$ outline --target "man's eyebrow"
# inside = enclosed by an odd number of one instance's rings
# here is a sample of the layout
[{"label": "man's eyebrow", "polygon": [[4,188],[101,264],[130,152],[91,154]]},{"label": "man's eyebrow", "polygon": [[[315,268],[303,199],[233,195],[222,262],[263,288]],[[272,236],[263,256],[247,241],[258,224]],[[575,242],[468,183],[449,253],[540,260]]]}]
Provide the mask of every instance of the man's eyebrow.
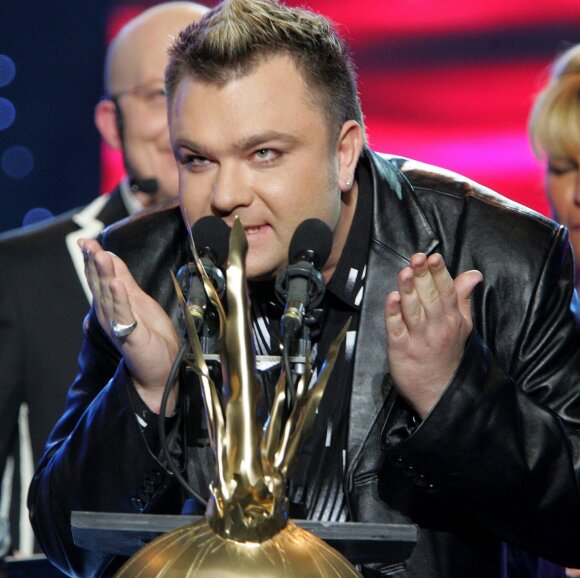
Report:
[{"label": "man's eyebrow", "polygon": [[246,150],[251,149],[272,141],[277,141],[292,145],[297,143],[298,139],[294,136],[289,134],[276,131],[268,131],[266,132],[257,134],[241,140],[235,146],[241,150]]},{"label": "man's eyebrow", "polygon": [[[243,151],[252,149],[273,141],[281,142],[288,145],[294,145],[298,143],[299,139],[292,135],[276,131],[268,131],[266,132],[257,134],[241,140],[234,144],[236,149]],[[174,145],[174,151],[177,152],[179,148],[183,147],[202,156],[208,157],[212,155],[208,148],[188,138],[177,138]]]},{"label": "man's eyebrow", "polygon": [[207,156],[208,152],[206,148],[187,138],[177,138],[173,147],[175,153],[179,148],[183,147],[202,156]]}]

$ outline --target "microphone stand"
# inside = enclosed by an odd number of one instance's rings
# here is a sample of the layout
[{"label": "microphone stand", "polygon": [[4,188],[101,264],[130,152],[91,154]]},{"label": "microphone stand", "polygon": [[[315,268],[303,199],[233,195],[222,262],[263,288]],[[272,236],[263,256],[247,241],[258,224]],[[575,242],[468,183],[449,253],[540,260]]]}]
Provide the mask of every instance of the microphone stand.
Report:
[{"label": "microphone stand", "polygon": [[[306,361],[312,350],[311,329],[317,324],[323,310],[316,308],[322,300],[325,290],[325,286],[321,273],[309,262],[302,260],[292,264],[277,278],[275,288],[278,296],[286,302],[285,312],[281,320],[282,338],[282,357],[283,367],[286,377],[287,408],[291,410],[296,400],[296,385],[306,371]],[[291,282],[299,283],[291,290]]]},{"label": "microphone stand", "polygon": [[300,333],[295,338],[291,332],[286,332],[283,338],[282,359],[283,367],[286,377],[287,404],[288,410],[292,408],[296,398],[296,385],[306,372],[306,363],[312,352],[312,334],[319,322],[323,312],[321,308],[307,309],[300,331]]},{"label": "microphone stand", "polygon": [[[159,416],[159,434],[161,449],[167,461],[166,466],[153,456],[156,460],[170,475],[174,476],[184,489],[203,505],[207,505],[207,500],[194,490],[183,474],[186,469],[186,462],[181,469],[172,456],[170,450],[166,432],[166,410],[171,390],[178,377],[181,365],[188,355],[192,355],[190,342],[187,338],[187,329],[184,322],[184,338],[181,343],[180,349],[174,361],[163,392]],[[211,304],[207,303],[203,311],[203,318],[195,316],[194,320],[204,355],[216,354],[218,350],[219,318],[217,312]],[[191,275],[195,269],[193,264],[189,263],[181,269],[173,280],[176,290],[183,285],[187,293],[192,282],[197,280]],[[209,268],[211,275],[211,280],[221,297],[225,290],[225,282],[220,270],[214,267]],[[208,367],[211,373],[219,372],[219,363],[208,360]],[[183,395],[182,390],[179,395]]]}]

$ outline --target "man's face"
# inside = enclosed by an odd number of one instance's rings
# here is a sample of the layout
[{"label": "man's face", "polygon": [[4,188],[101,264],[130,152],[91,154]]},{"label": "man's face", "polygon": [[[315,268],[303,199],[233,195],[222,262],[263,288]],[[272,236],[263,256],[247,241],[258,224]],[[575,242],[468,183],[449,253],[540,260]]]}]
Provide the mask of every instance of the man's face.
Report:
[{"label": "man's face", "polygon": [[141,179],[154,178],[159,181],[159,192],[156,196],[155,201],[163,200],[167,195],[176,196],[178,191],[178,175],[169,140],[169,133],[167,123],[167,109],[163,79],[167,46],[158,39],[156,43],[152,41],[150,48],[140,47],[138,68],[131,83],[131,89],[123,91],[117,101],[122,113],[125,150],[128,161],[136,177]]},{"label": "man's face", "polygon": [[577,267],[580,261],[580,154],[577,158],[559,158],[551,157],[548,161],[546,176],[546,192],[554,214],[554,218],[569,229],[571,242],[575,255]]},{"label": "man's face", "polygon": [[311,100],[301,74],[289,56],[277,55],[266,60],[246,75],[233,79],[222,85],[204,82],[188,77],[181,82],[174,96],[169,119],[172,146],[178,162],[180,203],[184,219],[188,227],[205,215],[215,215],[231,226],[235,216],[239,217],[245,229],[249,247],[246,273],[248,278],[261,279],[273,277],[286,267],[289,243],[297,226],[307,218],[316,217],[326,222],[335,233],[341,216],[341,198],[338,181],[339,154],[329,142],[327,121],[323,111]]}]

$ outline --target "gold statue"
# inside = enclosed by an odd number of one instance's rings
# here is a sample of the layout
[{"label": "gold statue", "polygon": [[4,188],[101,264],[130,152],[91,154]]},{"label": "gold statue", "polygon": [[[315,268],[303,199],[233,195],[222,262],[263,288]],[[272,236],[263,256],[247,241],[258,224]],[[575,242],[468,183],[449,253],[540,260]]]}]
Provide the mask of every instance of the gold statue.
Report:
[{"label": "gold statue", "polygon": [[307,357],[305,371],[297,385],[292,407],[287,408],[286,378],[282,370],[269,419],[265,426],[258,418],[260,388],[255,375],[255,360],[251,336],[245,277],[246,237],[240,221],[236,218],[231,234],[227,270],[228,316],[201,263],[191,239],[192,251],[208,297],[218,312],[220,323],[220,357],[224,382],[222,399],[210,377],[195,327],[178,284],[173,280],[185,319],[194,359],[192,367],[200,378],[207,417],[210,440],[216,460],[216,476],[210,487],[211,497],[203,520],[160,536],[131,557],[117,573],[115,578],[225,578],[247,576],[254,578],[360,578],[360,574],[340,553],[315,536],[288,520],[288,506],[285,491],[285,479],[300,442],[311,426],[348,327],[348,322],[330,347],[326,362],[315,385],[308,387],[312,373],[311,360]]}]

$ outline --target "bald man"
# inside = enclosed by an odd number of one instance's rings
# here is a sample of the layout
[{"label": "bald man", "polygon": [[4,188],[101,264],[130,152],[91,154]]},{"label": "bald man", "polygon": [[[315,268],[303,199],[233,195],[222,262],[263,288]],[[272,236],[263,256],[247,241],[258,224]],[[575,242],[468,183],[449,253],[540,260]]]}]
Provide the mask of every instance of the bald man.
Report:
[{"label": "bald man", "polygon": [[145,207],[150,207],[177,195],[177,168],[170,148],[163,81],[168,47],[179,30],[200,18],[207,8],[192,2],[169,2],[149,9],[124,26],[109,46],[104,74],[105,96],[95,107],[95,124],[103,139],[112,147],[122,151],[127,175],[109,195],[100,196],[89,205],[35,226],[0,235],[0,396],[0,470],[4,472],[0,515],[7,517],[10,509],[12,550],[25,555],[34,552],[33,534],[28,523],[25,499],[34,464],[42,453],[47,436],[62,413],[67,390],[77,371],[76,360],[82,340],[82,321],[90,305],[90,292],[85,280],[82,257],[76,241],[80,238],[97,236],[104,227]]},{"label": "bald man", "polygon": [[175,162],[169,142],[164,87],[164,70],[167,58],[168,43],[186,22],[199,19],[205,8],[187,2],[172,2],[151,8],[125,26],[112,42],[108,52],[105,67],[105,92],[107,96],[98,103],[95,110],[95,122],[102,136],[110,146],[123,152],[124,162],[135,197],[145,206],[164,200],[177,194],[178,183]]}]

